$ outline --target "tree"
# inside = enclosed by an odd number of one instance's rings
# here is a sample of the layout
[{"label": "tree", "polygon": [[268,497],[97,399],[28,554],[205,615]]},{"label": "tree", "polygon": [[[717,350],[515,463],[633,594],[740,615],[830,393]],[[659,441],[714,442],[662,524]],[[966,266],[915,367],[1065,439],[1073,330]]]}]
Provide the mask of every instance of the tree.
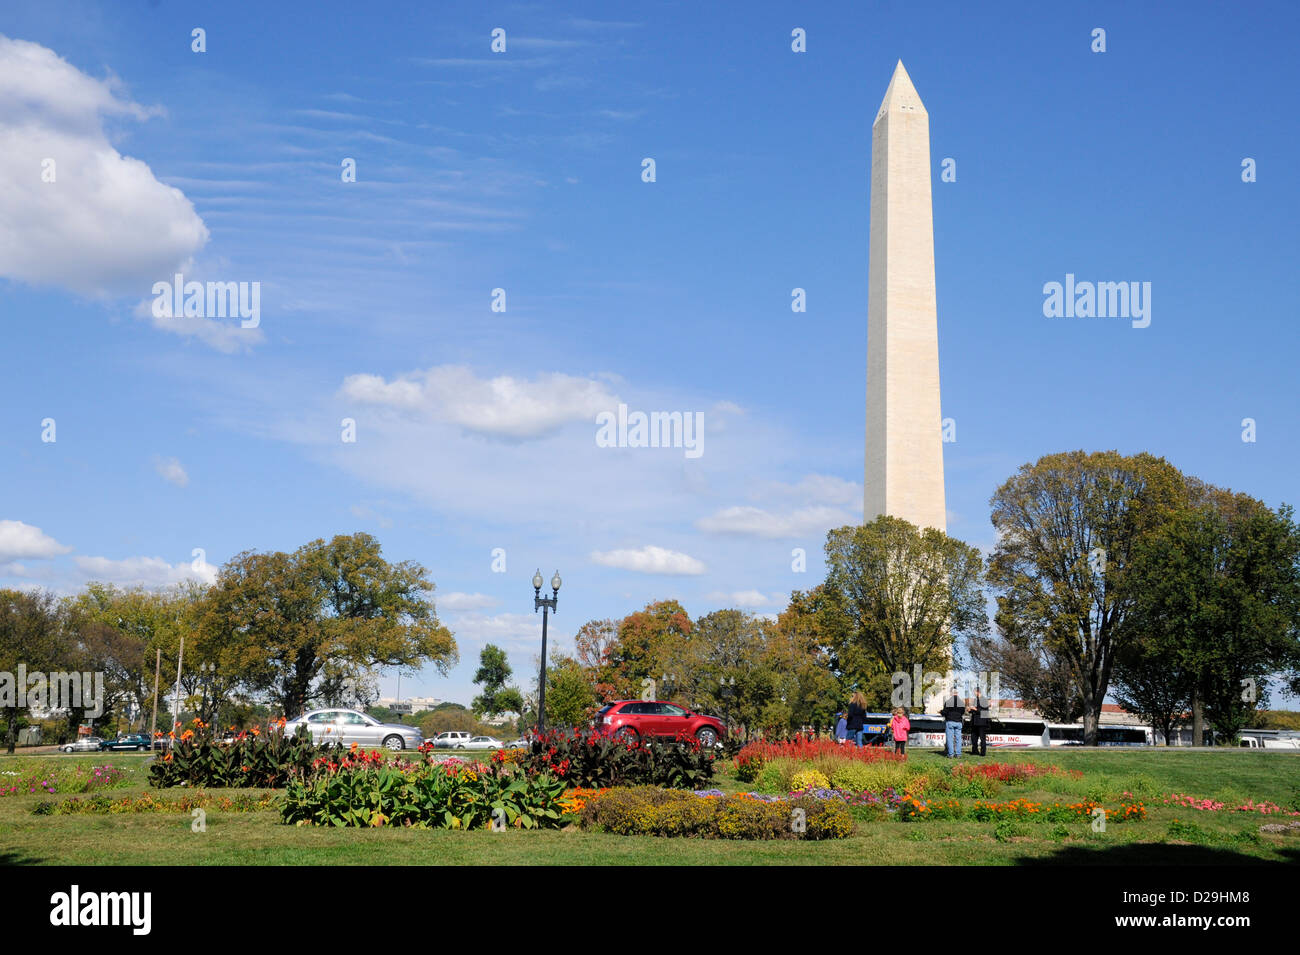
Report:
[{"label": "tree", "polygon": [[[574,727],[586,722],[596,705],[597,700],[586,672],[579,662],[571,656],[553,655],[547,672],[546,713],[547,725],[553,727]],[[523,710],[523,703],[521,698],[519,710]]]},{"label": "tree", "polygon": [[991,497],[992,521],[999,538],[988,568],[988,580],[999,590],[996,620],[1000,635],[1021,648],[1038,644],[1068,667],[1082,699],[1085,744],[1096,745],[1097,726],[1117,652],[1135,637],[1134,605],[1138,588],[1129,564],[1138,541],[1161,526],[1186,493],[1182,475],[1164,460],[1147,454],[1125,457],[1113,451],[1090,453],[1079,451],[1047,456],[1024,466]]},{"label": "tree", "polygon": [[682,653],[694,625],[678,601],[651,602],[643,609],[625,617],[618,624],[616,642],[609,648],[607,676],[609,686],[614,692],[613,699],[639,698],[650,685],[644,681],[654,680],[655,695],[659,695],[658,684],[667,682],[672,685],[680,677],[674,664]]},{"label": "tree", "polygon": [[1144,631],[1139,645],[1147,652],[1119,656],[1116,682],[1130,683],[1141,678],[1151,692],[1162,692],[1166,706],[1192,707],[1194,739],[1201,740],[1202,712],[1222,735],[1232,737],[1251,721],[1253,712],[1268,701],[1268,676],[1296,663],[1300,649],[1300,534],[1286,506],[1275,512],[1256,499],[1188,479],[1188,503],[1136,549],[1133,574],[1141,583],[1135,605],[1135,616]]},{"label": "tree", "polygon": [[610,619],[589,621],[581,626],[574,637],[577,661],[589,675],[597,698],[604,703],[618,698],[618,678],[613,669],[612,653],[618,642],[618,626]]},{"label": "tree", "polygon": [[48,591],[26,591],[3,589],[0,593],[0,675],[0,712],[4,716],[7,753],[14,754],[16,744],[18,724],[21,711],[30,707],[29,690],[39,690],[38,685],[19,685],[19,666],[29,675],[45,673],[61,669],[62,656],[61,647],[62,626],[57,599]]},{"label": "tree", "polygon": [[488,643],[481,652],[479,667],[472,682],[483,686],[483,693],[473,700],[472,708],[476,716],[495,716],[508,712],[519,713],[523,707],[522,696],[517,688],[505,686],[513,674],[505,650]]},{"label": "tree", "polygon": [[863,526],[849,526],[829,531],[825,547],[828,570],[824,598],[845,617],[846,639],[839,652],[842,672],[861,674],[860,679],[868,679],[877,660],[885,675],[912,672],[914,667],[948,669],[954,638],[983,634],[988,628],[983,589],[983,561],[977,549],[930,527],[923,531],[901,518],[882,516]]},{"label": "tree", "polygon": [[[770,629],[765,654],[766,665],[777,674],[779,696],[787,702],[789,716],[786,731],[799,731],[806,727],[829,727],[851,692],[846,690],[838,664],[849,646],[846,616],[826,599],[824,586],[819,586],[808,592],[795,591],[791,595],[790,602]],[[851,680],[867,679],[865,669],[859,669],[849,676]],[[876,661],[875,669],[883,674],[883,666]]]},{"label": "tree", "polygon": [[327,663],[412,669],[428,661],[445,674],[458,657],[452,634],[438,622],[430,595],[434,587],[423,567],[413,562],[390,564],[381,557],[379,542],[366,533],[310,542],[292,553],[244,551],[221,568],[204,621],[205,630],[234,649],[232,662],[248,687],[264,692],[289,715],[305,710]]},{"label": "tree", "polygon": [[1020,700],[1050,722],[1075,723],[1084,713],[1083,699],[1072,669],[1064,657],[1051,652],[1042,638],[1023,634],[1016,643],[1000,635],[993,637],[983,635],[969,640],[968,645],[973,662],[984,671],[998,674],[1000,693],[1005,696],[1007,691],[1014,692]]}]

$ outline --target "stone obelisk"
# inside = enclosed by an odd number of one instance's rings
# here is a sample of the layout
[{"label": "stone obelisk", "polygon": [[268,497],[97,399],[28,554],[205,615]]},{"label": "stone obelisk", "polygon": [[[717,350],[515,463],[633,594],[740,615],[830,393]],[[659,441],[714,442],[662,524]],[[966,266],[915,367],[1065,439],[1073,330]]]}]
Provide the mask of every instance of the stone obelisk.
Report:
[{"label": "stone obelisk", "polygon": [[928,115],[901,61],[897,65],[873,125],[871,175],[864,520],[868,522],[883,514],[905,519],[923,528],[946,530],[939,377]]}]

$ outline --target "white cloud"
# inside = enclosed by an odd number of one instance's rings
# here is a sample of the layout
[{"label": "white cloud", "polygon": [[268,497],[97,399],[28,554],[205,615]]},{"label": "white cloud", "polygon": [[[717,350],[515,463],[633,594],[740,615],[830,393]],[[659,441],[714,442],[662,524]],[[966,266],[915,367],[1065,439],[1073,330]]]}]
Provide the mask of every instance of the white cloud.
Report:
[{"label": "white cloud", "polygon": [[754,607],[765,606],[774,602],[766,596],[757,590],[746,590],[748,591],[728,592],[715,591],[705,595],[706,600],[727,604],[734,607]]},{"label": "white cloud", "polygon": [[729,534],[758,537],[768,539],[785,539],[821,536],[829,529],[856,523],[857,519],[854,514],[842,508],[823,506],[809,506],[782,513],[776,513],[752,506],[732,506],[696,521],[697,528],[710,533]]},{"label": "white cloud", "polygon": [[488,595],[477,593],[449,592],[435,596],[435,605],[441,611],[455,612],[462,611],[482,610],[496,605],[498,600]]},{"label": "white cloud", "polygon": [[[35,43],[0,36],[0,205],[0,275],[36,285],[56,285],[90,297],[147,292],[153,283],[186,264],[208,239],[208,230],[182,191],[160,183],[146,163],[120,154],[111,144],[102,123],[105,116],[145,120],[151,113],[124,96],[115,78],[96,79],[81,72],[51,50]],[[52,159],[54,182],[42,181]]]},{"label": "white cloud", "polygon": [[205,561],[195,566],[191,563],[183,562],[172,565],[159,557],[132,557],[116,560],[103,557],[78,556],[73,559],[77,567],[86,575],[87,579],[127,586],[164,587],[187,580],[197,580],[207,584],[215,583],[218,569]]},{"label": "white cloud", "polygon": [[184,468],[176,458],[154,458],[155,471],[165,480],[178,487],[186,487],[189,482],[189,477]]},{"label": "white cloud", "polygon": [[705,564],[689,555],[651,545],[634,550],[624,549],[591,552],[590,559],[598,565],[650,574],[667,575],[700,575],[706,572]]},{"label": "white cloud", "polygon": [[73,548],[59,544],[57,540],[44,533],[40,528],[13,520],[0,520],[0,564],[22,559],[47,559],[70,552]]},{"label": "white cloud", "polygon": [[597,379],[550,373],[531,380],[502,375],[489,379],[478,378],[470,369],[460,366],[439,366],[420,372],[406,375],[387,381],[378,375],[358,374],[344,379],[341,395],[354,401],[420,414],[479,434],[516,439],[537,438],[575,420],[593,422],[597,413],[615,407],[619,400]]}]

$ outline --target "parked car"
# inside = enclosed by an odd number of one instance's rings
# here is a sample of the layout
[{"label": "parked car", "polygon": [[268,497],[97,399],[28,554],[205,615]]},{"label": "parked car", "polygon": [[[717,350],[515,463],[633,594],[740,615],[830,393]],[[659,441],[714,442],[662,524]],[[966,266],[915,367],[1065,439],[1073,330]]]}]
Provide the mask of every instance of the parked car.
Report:
[{"label": "parked car", "polygon": [[524,737],[520,737],[505,744],[505,748],[512,749],[526,749],[531,745],[530,740]]},{"label": "parked car", "polygon": [[65,753],[82,752],[95,752],[100,750],[103,742],[102,738],[95,736],[82,737],[73,742],[63,744],[59,747],[61,751]]},{"label": "parked car", "polygon": [[434,737],[424,741],[438,748],[460,748],[471,739],[472,734],[464,731],[447,731],[438,734]]},{"label": "parked car", "polygon": [[504,744],[499,740],[489,736],[474,736],[468,740],[457,744],[455,748],[474,750],[494,750],[504,748]]},{"label": "parked car", "polygon": [[145,734],[127,734],[112,740],[101,740],[99,747],[100,751],[128,751],[132,750],[147,751],[151,749],[150,741]]},{"label": "parked car", "polygon": [[338,743],[348,746],[355,742],[363,747],[383,746],[391,750],[416,749],[422,744],[419,728],[403,724],[383,723],[361,712],[347,709],[323,709],[309,712],[287,722],[284,727],[284,734],[291,737],[304,725],[315,744]]},{"label": "parked car", "polygon": [[631,740],[653,737],[675,738],[682,735],[693,737],[706,747],[718,746],[725,735],[725,725],[717,718],[695,713],[681,705],[666,701],[623,700],[606,705],[594,716],[594,724],[599,731],[618,738]]}]

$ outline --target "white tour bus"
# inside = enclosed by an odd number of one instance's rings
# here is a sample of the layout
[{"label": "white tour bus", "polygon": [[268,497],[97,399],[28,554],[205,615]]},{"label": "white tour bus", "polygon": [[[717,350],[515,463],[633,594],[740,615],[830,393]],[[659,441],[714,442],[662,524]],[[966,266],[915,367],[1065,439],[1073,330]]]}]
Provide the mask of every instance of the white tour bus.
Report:
[{"label": "white tour bus", "polygon": [[[1051,744],[1047,723],[1041,720],[993,718],[988,730],[987,745],[990,749],[1025,748],[1048,748]],[[909,718],[911,725],[908,740],[910,746],[921,747],[942,747],[946,746],[944,723],[942,716],[931,714],[912,714]],[[968,728],[963,737],[963,750],[968,752],[970,744]]]},{"label": "white tour bus", "polygon": [[[1137,747],[1154,745],[1155,735],[1151,726],[1124,726],[1104,725],[1098,727],[1097,746]],[[1084,729],[1082,724],[1049,724],[1050,746],[1084,746]]]}]

